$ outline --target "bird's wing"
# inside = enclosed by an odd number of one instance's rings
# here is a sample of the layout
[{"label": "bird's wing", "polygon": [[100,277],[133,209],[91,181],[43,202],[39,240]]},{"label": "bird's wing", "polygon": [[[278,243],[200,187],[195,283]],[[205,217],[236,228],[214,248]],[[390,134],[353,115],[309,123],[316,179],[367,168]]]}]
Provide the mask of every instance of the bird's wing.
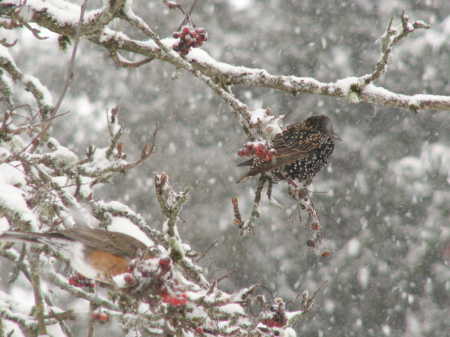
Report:
[{"label": "bird's wing", "polygon": [[272,142],[272,146],[277,152],[277,154],[272,161],[266,161],[266,162],[259,158],[255,159],[254,164],[248,173],[249,176],[253,176],[258,174],[275,170],[295,162],[304,158],[312,152],[320,147],[322,137],[324,136],[315,131],[302,129],[294,133],[288,134],[283,133],[276,136]]},{"label": "bird's wing", "polygon": [[139,251],[144,251],[148,249],[147,245],[127,234],[116,232],[111,232],[101,229],[71,229],[61,231],[58,233],[75,240],[80,241],[95,249],[104,250],[114,255],[131,258],[137,257]]},{"label": "bird's wing", "polygon": [[307,154],[320,147],[320,141],[323,137],[323,135],[313,130],[309,130],[301,129],[289,134],[280,134],[279,137],[275,137],[272,143],[273,147],[277,152],[277,158],[281,158],[287,156],[291,156],[295,157],[297,155]]}]

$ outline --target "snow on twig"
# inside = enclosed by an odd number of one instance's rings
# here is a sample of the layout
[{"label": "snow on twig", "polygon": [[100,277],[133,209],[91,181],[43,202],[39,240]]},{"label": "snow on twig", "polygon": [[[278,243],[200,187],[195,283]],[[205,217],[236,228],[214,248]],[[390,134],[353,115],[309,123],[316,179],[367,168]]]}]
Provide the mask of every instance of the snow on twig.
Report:
[{"label": "snow on twig", "polygon": [[[355,77],[350,86],[342,86],[342,81],[323,83],[312,78],[269,74],[266,70],[230,65],[215,60],[203,50],[197,48],[189,53],[185,59],[172,50],[173,39],[160,39],[157,34],[153,32],[143,20],[132,12],[131,6],[127,5],[122,12],[118,10],[109,12],[108,20],[116,17],[127,21],[143,32],[152,39],[152,43],[130,39],[122,33],[114,32],[107,28],[99,29],[97,22],[94,26],[98,30],[91,30],[83,25],[83,35],[88,30],[91,34],[85,38],[92,42],[101,45],[113,53],[118,50],[123,50],[147,57],[171,63],[190,72],[207,85],[227,103],[235,114],[242,125],[248,117],[247,108],[243,103],[235,99],[230,90],[230,86],[241,85],[256,86],[284,91],[292,94],[305,93],[345,98],[353,102],[363,102],[400,108],[405,108],[413,111],[422,110],[443,110],[450,111],[450,98],[446,96],[426,95],[403,95],[386,90],[369,90],[365,88],[366,80],[371,81],[383,74],[390,49],[378,62],[375,72],[368,76]],[[51,6],[38,2],[28,6],[36,23],[59,34],[71,36],[75,35],[77,21],[72,17],[66,16],[60,11],[52,11]],[[407,15],[402,14],[402,30],[390,43],[390,47],[412,31],[421,28],[426,28],[430,27],[421,21],[407,22]],[[8,12],[21,8],[20,2],[13,0],[7,0],[6,3],[13,7]],[[89,13],[89,20],[93,20],[106,11],[105,8]],[[244,131],[249,135],[244,125]],[[55,22],[48,19],[55,19]]]}]

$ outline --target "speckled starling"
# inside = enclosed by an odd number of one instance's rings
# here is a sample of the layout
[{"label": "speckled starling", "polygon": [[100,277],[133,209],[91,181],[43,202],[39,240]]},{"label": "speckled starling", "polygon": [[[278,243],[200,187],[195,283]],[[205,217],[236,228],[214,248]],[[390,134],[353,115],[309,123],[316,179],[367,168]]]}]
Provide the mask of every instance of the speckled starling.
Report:
[{"label": "speckled starling", "polygon": [[334,139],[342,140],[334,133],[334,127],[332,122],[327,116],[319,115],[310,117],[304,121],[299,123],[289,125],[284,131],[276,135],[271,143],[277,154],[272,160],[268,161],[256,157],[250,160],[240,164],[237,166],[251,166],[250,170],[241,178],[236,182],[238,183],[251,177],[263,173],[269,173],[275,181],[297,179],[302,182],[311,183],[313,178],[327,163],[334,149]]}]

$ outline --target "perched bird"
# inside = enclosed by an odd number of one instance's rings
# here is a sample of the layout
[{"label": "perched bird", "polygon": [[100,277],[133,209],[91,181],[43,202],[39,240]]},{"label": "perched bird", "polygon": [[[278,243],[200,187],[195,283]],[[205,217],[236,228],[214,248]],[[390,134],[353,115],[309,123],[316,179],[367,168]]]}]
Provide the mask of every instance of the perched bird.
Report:
[{"label": "perched bird", "polygon": [[148,252],[148,246],[142,242],[131,236],[120,232],[112,232],[101,229],[68,229],[50,233],[35,233],[15,232],[9,231],[0,234],[0,240],[15,242],[23,242],[45,244],[50,246],[70,261],[72,267],[79,273],[88,278],[111,284],[111,277],[127,272],[131,260],[145,253],[145,258],[152,258]]},{"label": "perched bird", "polygon": [[272,160],[266,160],[256,157],[250,160],[240,164],[237,166],[251,166],[250,170],[235,183],[239,183],[253,176],[263,173],[269,173],[275,181],[285,180],[292,181],[296,179],[302,182],[311,183],[313,178],[328,161],[334,149],[334,139],[342,140],[334,133],[334,127],[332,122],[327,116],[319,115],[310,117],[302,122],[290,125],[282,132],[276,135],[271,143],[276,152]]}]

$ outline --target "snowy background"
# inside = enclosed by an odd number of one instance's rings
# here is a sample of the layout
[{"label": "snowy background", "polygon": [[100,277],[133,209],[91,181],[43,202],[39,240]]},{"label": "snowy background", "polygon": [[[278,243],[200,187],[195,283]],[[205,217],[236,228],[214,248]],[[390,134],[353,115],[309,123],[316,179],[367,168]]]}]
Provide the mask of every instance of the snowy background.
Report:
[{"label": "snowy background", "polygon": [[[262,281],[277,296],[293,300],[287,307],[295,311],[301,301],[296,296],[304,289],[314,292],[325,280],[329,282],[318,295],[315,309],[294,327],[301,336],[406,336],[442,336],[449,333],[450,301],[450,120],[449,111],[437,112],[422,111],[419,115],[403,110],[366,104],[352,104],[342,99],[303,94],[293,97],[279,91],[248,87],[233,87],[234,94],[252,109],[271,107],[273,114],[283,115],[290,111],[288,123],[300,121],[313,114],[325,114],[334,121],[336,133],[344,140],[337,144],[330,164],[315,178],[313,200],[321,218],[325,243],[332,252],[331,258],[323,259],[306,246],[307,234],[284,184],[274,186],[274,197],[284,206],[284,210],[274,209],[263,196],[261,217],[256,224],[255,235],[240,236],[233,222],[232,196],[238,197],[243,214],[249,214],[256,183],[254,178],[237,185],[233,182],[246,171],[235,166],[242,161],[235,153],[246,139],[228,107],[202,83],[183,71],[178,81],[170,79],[175,67],[156,60],[137,69],[118,69],[99,47],[82,40],[79,47],[74,79],[61,109],[71,113],[55,122],[55,136],[62,144],[82,157],[88,144],[107,146],[106,110],[121,104],[120,119],[125,128],[124,147],[130,157],[138,158],[143,145],[151,142],[155,122],[159,123],[156,153],[142,166],[125,176],[117,175],[113,183],[95,191],[94,199],[119,200],[141,214],[155,228],[161,228],[164,218],[156,201],[152,178],[154,171],[167,173],[174,187],[180,190],[189,185],[194,188],[182,213],[186,223],[180,226],[181,237],[200,253],[219,240],[199,264],[217,278],[236,270],[241,270],[220,283],[227,292]],[[202,48],[217,60],[234,65],[265,69],[273,74],[304,76],[327,82],[372,72],[380,54],[379,39],[393,15],[397,19],[404,9],[412,20],[422,20],[432,25],[431,29],[416,32],[401,42],[394,50],[387,75],[375,83],[397,93],[450,95],[450,2],[445,0],[384,0],[328,1],[292,0],[200,1],[193,15],[194,21],[208,31],[209,39]],[[26,30],[7,32],[8,37],[20,36],[18,44],[10,50],[22,71],[37,77],[49,88],[55,100],[64,81],[70,54],[58,50],[57,35],[42,31],[49,39],[39,42]],[[169,37],[183,19],[178,11],[170,11],[159,2],[135,0],[134,9],[162,37]],[[132,37],[143,39],[125,25],[121,29]],[[87,8],[97,8],[101,1],[90,1]],[[2,269],[0,276],[5,283],[7,269]],[[16,288],[10,290],[13,296],[22,290]],[[111,337],[118,331],[109,331]]]}]

